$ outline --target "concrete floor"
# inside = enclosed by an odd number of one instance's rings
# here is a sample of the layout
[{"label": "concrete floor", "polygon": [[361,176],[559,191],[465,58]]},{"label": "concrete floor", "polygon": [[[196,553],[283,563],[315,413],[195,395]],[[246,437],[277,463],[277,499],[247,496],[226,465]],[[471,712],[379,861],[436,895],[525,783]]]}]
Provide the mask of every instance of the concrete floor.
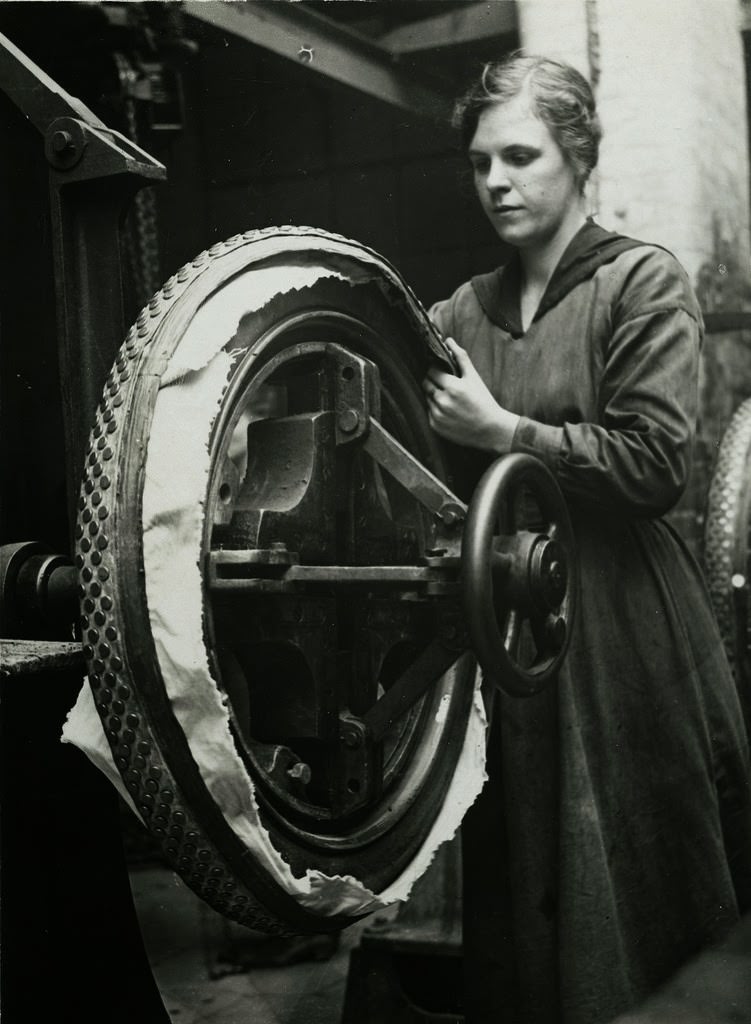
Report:
[{"label": "concrete floor", "polygon": [[329,957],[318,962],[302,962],[288,966],[247,968],[244,963],[261,937],[224,919],[200,900],[168,868],[150,865],[131,868],[130,876],[134,899],[149,958],[163,1001],[173,1024],[336,1024],[340,1021],[350,952],[371,920],[367,919],[345,930],[333,951],[324,944],[315,951],[320,957]]}]

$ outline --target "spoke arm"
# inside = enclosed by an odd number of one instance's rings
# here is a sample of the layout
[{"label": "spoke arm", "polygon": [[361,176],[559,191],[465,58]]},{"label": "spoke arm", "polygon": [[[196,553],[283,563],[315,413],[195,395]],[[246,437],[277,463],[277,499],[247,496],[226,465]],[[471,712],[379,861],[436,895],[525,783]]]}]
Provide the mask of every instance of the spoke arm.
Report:
[{"label": "spoke arm", "polygon": [[450,649],[438,640],[433,640],[421,653],[384,695],[363,717],[363,721],[367,726],[374,741],[382,739],[390,726],[414,704],[427,690],[432,683],[446,672],[458,659],[464,653],[463,649]]},{"label": "spoke arm", "polygon": [[467,507],[450,489],[424,466],[376,420],[371,416],[369,423],[369,431],[363,446],[372,458],[407,490],[411,495],[432,512],[441,518],[446,526],[453,525],[466,517]]}]

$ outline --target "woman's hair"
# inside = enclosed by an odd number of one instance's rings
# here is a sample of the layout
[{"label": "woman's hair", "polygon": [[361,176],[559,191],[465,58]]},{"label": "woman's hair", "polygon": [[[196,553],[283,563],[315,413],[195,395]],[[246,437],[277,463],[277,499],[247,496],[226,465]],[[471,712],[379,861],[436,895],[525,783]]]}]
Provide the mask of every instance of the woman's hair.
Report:
[{"label": "woman's hair", "polygon": [[488,107],[510,101],[528,87],[533,111],[547,127],[575,171],[581,188],[597,164],[601,131],[593,94],[588,81],[573,67],[561,61],[539,56],[526,56],[517,51],[500,61],[486,64],[480,77],[456,103],[453,120],[454,126],[460,130],[464,149],[468,149],[476,130],[480,114]]}]

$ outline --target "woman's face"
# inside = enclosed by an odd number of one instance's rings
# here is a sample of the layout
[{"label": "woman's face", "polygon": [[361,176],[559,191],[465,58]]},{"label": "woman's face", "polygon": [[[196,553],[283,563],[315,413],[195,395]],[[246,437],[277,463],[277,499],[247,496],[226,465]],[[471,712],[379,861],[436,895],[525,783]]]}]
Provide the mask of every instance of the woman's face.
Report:
[{"label": "woman's face", "polygon": [[483,209],[502,240],[518,248],[537,248],[552,240],[567,221],[580,213],[581,197],[574,171],[546,125],[532,110],[529,98],[523,93],[509,101],[487,107],[479,116],[477,127],[469,147],[469,158],[473,168],[475,185]]}]

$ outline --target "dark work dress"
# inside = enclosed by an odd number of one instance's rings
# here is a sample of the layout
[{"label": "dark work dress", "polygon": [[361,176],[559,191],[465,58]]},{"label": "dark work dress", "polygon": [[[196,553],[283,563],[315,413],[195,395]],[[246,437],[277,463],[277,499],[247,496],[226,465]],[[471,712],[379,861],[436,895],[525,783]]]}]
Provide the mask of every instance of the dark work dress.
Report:
[{"label": "dark work dress", "polygon": [[751,904],[751,808],[749,759],[741,711],[699,569],[679,538],[661,517],[679,500],[689,471],[697,405],[701,315],[685,274],[673,256],[658,247],[619,240],[589,222],[570,244],[526,333],[518,321],[518,264],[466,284],[430,313],[441,330],[464,347],[500,404],[521,416],[512,449],[537,455],[554,472],[572,513],[581,567],[579,608],[570,649],[556,687],[530,699],[501,698],[496,707],[489,751],[489,782],[464,825],[466,1002],[468,1024],[599,1024],[639,1002],[700,948],[720,938]]}]

